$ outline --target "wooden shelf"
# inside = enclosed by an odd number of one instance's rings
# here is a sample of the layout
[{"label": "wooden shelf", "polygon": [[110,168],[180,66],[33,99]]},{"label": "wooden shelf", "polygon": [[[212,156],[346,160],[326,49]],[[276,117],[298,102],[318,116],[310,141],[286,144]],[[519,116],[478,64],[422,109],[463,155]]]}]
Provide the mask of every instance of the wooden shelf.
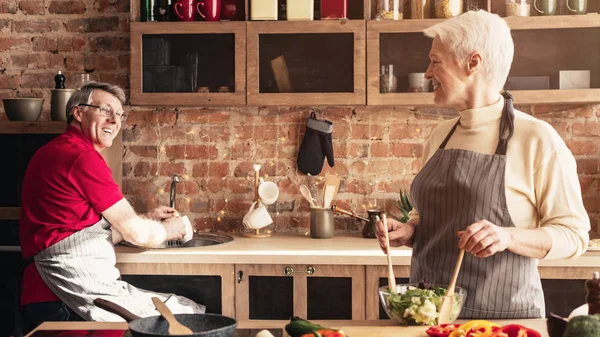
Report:
[{"label": "wooden shelf", "polygon": [[[362,105],[366,104],[365,71],[365,20],[324,20],[322,21],[299,21],[247,22],[248,86],[248,105],[267,105]],[[351,92],[298,92],[284,93],[260,92],[260,52],[261,35],[270,36],[281,34],[287,34],[291,35],[298,34],[345,34],[349,33],[353,34],[353,55],[343,55],[343,57],[351,57],[353,62],[352,69],[353,75]],[[310,52],[319,55],[319,49],[314,46],[310,46]]]},{"label": "wooden shelf", "polygon": [[[246,22],[238,21],[220,21],[216,22],[131,22],[130,86],[131,90],[131,104],[136,105],[146,105],[163,106],[167,105],[184,106],[242,106],[246,104]],[[159,34],[177,35],[230,34],[234,36],[232,55],[234,62],[234,92],[228,93],[222,93],[212,92],[208,93],[186,92],[143,92],[142,35],[161,35]],[[209,54],[214,52],[210,46],[196,45],[194,52],[200,54],[200,62],[203,62],[202,57],[203,53]],[[172,55],[173,59],[179,55]],[[172,54],[177,53],[171,49]]]},{"label": "wooden shelf", "polygon": [[[600,101],[600,89],[595,88],[593,89],[580,89],[558,90],[514,90],[509,92],[513,95],[515,104],[567,104],[572,103],[576,104],[583,103],[596,103]],[[409,106],[413,106],[434,105],[433,98],[433,93],[389,93],[387,94],[381,94],[374,97],[369,97],[368,105],[387,105],[392,106],[396,105]]]},{"label": "wooden shelf", "polygon": [[67,123],[63,121],[53,121],[37,122],[15,121],[0,121],[0,134],[60,134],[64,132],[67,126]]},{"label": "wooden shelf", "polygon": [[[563,29],[586,28],[600,27],[600,15],[593,14],[587,15],[567,15],[545,16],[521,17],[507,17],[503,18],[508,24],[512,30],[556,29]],[[370,20],[367,24],[367,29],[369,32],[388,33],[420,33],[425,29],[438,23],[445,21],[447,19],[421,19],[415,20],[407,19],[405,20]]]},{"label": "wooden shelf", "polygon": [[17,220],[19,219],[20,211],[21,207],[0,207],[0,220]]}]

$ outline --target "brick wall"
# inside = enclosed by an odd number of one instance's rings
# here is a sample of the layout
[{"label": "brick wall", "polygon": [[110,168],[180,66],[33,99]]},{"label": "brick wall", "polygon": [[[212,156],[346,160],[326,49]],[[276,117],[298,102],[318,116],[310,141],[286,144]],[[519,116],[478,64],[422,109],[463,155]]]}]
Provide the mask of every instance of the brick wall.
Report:
[{"label": "brick wall", "polygon": [[[252,165],[259,162],[263,167],[262,176],[277,183],[280,188],[279,201],[270,207],[275,220],[273,228],[279,231],[305,232],[308,226],[308,205],[298,192],[298,184],[317,184],[329,172],[339,173],[343,179],[338,198],[338,206],[365,214],[368,207],[385,205],[390,211],[399,188],[408,186],[421,165],[422,143],[440,120],[454,116],[446,109],[394,107],[316,107],[319,118],[326,118],[334,122],[334,149],[337,164],[331,170],[326,164],[320,177],[308,177],[296,171],[296,156],[310,107],[267,108],[257,107],[223,109],[181,108],[150,109],[142,107],[130,107],[130,117],[124,130],[124,193],[137,210],[141,212],[160,204],[168,204],[170,176],[176,173],[185,178],[178,186],[177,208],[194,219],[195,225],[204,230],[239,230],[242,216],[249,206],[252,195]],[[55,72],[62,70],[72,81],[77,73],[88,72],[95,80],[108,81],[127,87],[129,80],[129,14],[128,1],[106,0],[21,0],[0,0],[0,97],[46,97],[45,107],[41,120],[49,120],[50,90]],[[519,108],[551,123],[566,141],[576,157],[585,204],[592,220],[594,236],[600,236],[600,166],[598,105],[545,106],[519,106]],[[336,217],[336,228],[340,231],[359,231],[363,224],[346,217]]]}]

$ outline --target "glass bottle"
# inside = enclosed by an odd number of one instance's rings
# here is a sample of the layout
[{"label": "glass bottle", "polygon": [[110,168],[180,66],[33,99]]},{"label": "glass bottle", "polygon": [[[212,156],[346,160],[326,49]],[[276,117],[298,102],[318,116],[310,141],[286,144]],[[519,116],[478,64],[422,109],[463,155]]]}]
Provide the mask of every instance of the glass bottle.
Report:
[{"label": "glass bottle", "polygon": [[506,0],[506,16],[530,16],[530,3],[526,0]]},{"label": "glass bottle", "polygon": [[435,18],[448,18],[460,15],[463,10],[463,0],[435,0]]},{"label": "glass bottle", "polygon": [[402,3],[400,0],[377,0],[377,6],[375,18],[377,20],[403,20]]},{"label": "glass bottle", "polygon": [[394,68],[393,63],[389,65],[381,65],[380,80],[380,93],[393,93],[397,92],[397,78],[394,73]]},{"label": "glass bottle", "polygon": [[587,293],[586,297],[586,301],[588,305],[589,310],[588,315],[600,314],[600,272],[594,272],[592,279],[585,282],[585,288]]}]

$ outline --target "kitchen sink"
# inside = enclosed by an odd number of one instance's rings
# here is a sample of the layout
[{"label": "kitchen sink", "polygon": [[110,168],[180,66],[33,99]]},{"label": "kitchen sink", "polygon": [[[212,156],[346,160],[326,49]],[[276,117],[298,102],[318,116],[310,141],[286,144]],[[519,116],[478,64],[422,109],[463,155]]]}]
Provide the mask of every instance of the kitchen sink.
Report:
[{"label": "kitchen sink", "polygon": [[228,235],[216,233],[195,233],[190,241],[183,243],[177,240],[172,240],[167,242],[166,248],[170,248],[179,247],[183,248],[186,247],[200,247],[218,245],[233,241],[233,237]]}]

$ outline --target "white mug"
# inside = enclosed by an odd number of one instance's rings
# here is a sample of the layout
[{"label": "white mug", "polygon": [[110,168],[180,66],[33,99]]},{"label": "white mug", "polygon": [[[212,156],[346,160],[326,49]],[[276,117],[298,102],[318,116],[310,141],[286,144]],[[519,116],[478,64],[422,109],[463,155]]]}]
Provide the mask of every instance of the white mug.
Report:
[{"label": "white mug", "polygon": [[259,229],[267,226],[273,223],[272,219],[269,214],[266,208],[262,205],[258,205],[258,202],[253,202],[249,210],[246,214],[243,219],[243,223],[246,228]]},{"label": "white mug", "polygon": [[191,240],[193,237],[194,231],[193,233],[193,228],[189,219],[187,216],[183,216],[182,218],[181,216],[182,221],[184,221],[185,229],[185,234],[182,240],[180,241],[183,243],[185,243]]},{"label": "white mug", "polygon": [[260,184],[258,190],[258,194],[261,200],[264,205],[270,205],[274,203],[278,199],[279,189],[277,185],[274,182],[268,181]]}]

